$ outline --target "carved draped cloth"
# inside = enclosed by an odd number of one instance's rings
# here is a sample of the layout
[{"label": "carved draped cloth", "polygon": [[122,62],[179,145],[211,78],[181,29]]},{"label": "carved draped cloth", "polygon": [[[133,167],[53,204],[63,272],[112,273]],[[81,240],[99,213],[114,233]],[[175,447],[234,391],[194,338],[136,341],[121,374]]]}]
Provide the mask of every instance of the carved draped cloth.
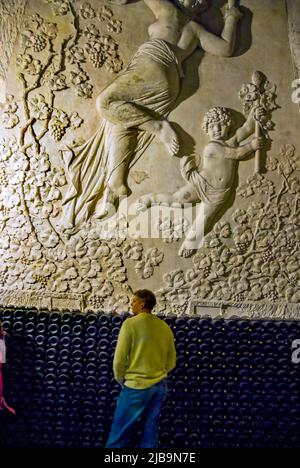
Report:
[{"label": "carved draped cloth", "polygon": [[[67,228],[78,226],[81,222],[85,221],[93,214],[113,171],[124,161],[130,161],[129,169],[138,160],[153,139],[153,135],[138,129],[138,126],[152,119],[161,119],[166,117],[172,109],[180,89],[180,80],[182,72],[175,54],[169,44],[162,40],[155,39],[147,42],[140,47],[127,68],[112,82],[113,89],[108,106],[103,109],[102,121],[99,130],[88,140],[80,146],[62,151],[66,166],[66,171],[69,181],[69,188],[63,202],[63,213],[62,224]],[[116,144],[121,143],[124,148],[124,154],[121,161],[116,161],[113,167],[109,166],[109,161],[112,142]],[[135,135],[135,141],[134,150],[130,144],[124,145],[124,140],[132,138],[133,131]]]},{"label": "carved draped cloth", "polygon": [[182,174],[185,179],[193,188],[196,192],[198,196],[201,201],[207,204],[214,205],[221,205],[227,199],[231,192],[231,187],[223,188],[217,188],[211,185],[201,174],[196,167],[194,155],[187,158],[183,168],[182,169]]}]

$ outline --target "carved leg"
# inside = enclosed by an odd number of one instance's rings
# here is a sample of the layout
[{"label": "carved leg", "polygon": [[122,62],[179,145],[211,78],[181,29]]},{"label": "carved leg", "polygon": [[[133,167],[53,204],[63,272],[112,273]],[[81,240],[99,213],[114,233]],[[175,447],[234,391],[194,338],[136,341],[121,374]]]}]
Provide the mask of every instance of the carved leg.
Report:
[{"label": "carved leg", "polygon": [[179,150],[179,140],[177,135],[170,123],[166,120],[151,120],[141,125],[140,124],[140,128],[148,132],[156,135],[165,145],[167,149],[171,156],[175,156]]},{"label": "carved leg", "polygon": [[204,237],[209,231],[212,225],[215,216],[222,206],[222,204],[213,204],[201,203],[201,205],[197,207],[197,213],[196,218],[187,235],[179,251],[179,255],[185,258],[189,257],[195,253],[199,248],[201,248]]},{"label": "carved leg", "polygon": [[169,205],[176,204],[183,205],[189,203],[194,203],[199,201],[199,197],[193,187],[189,183],[179,189],[174,193],[162,193],[154,194],[156,193],[151,193],[144,195],[138,199],[136,203],[136,207],[138,211],[142,211],[149,207],[153,204],[164,204]]},{"label": "carved leg", "polygon": [[141,101],[141,96],[135,96],[136,92],[130,89],[124,89],[124,84],[119,83],[120,79],[117,78],[115,82],[111,83],[107,88],[103,90],[96,100],[96,107],[100,116],[110,122],[116,125],[121,125],[125,128],[136,128],[148,121],[156,118],[156,115],[149,109],[140,103],[136,104],[135,99],[139,99]]},{"label": "carved leg", "polygon": [[117,206],[119,197],[127,195],[128,191],[125,181],[125,176],[127,167],[135,151],[137,143],[137,129],[126,129],[118,124],[112,127],[110,134],[107,137],[106,142],[108,154],[108,167],[106,181],[106,186],[101,205],[95,213],[95,218],[102,218],[108,215],[110,208]]},{"label": "carved leg", "polygon": [[127,195],[127,188],[125,184],[125,175],[127,167],[136,149],[137,143],[137,129],[126,129],[120,125],[115,125],[112,130],[106,143],[108,148],[108,167],[107,184],[114,193],[119,196]]},{"label": "carved leg", "polygon": [[174,198],[172,193],[164,193],[160,194],[150,193],[142,196],[138,199],[136,203],[136,207],[137,211],[143,211],[148,208],[152,205],[156,205],[161,204],[170,205],[174,202]]},{"label": "carved leg", "polygon": [[99,115],[114,124],[128,128],[138,128],[156,136],[164,143],[168,151],[172,155],[176,155],[179,150],[179,138],[169,122],[155,113],[150,109],[140,104],[133,102],[134,98],[129,95],[125,101],[124,91],[117,81],[107,87],[97,98],[96,105]]}]

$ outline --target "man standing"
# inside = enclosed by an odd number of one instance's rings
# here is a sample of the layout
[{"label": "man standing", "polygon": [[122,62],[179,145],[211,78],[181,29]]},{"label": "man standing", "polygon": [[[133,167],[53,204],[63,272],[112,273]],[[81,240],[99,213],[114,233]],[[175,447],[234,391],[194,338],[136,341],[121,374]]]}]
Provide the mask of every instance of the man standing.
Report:
[{"label": "man standing", "polygon": [[137,419],[141,416],[143,421],[143,432],[138,446],[145,448],[156,448],[158,443],[158,427],[160,411],[167,393],[166,380],[167,375],[176,366],[176,353],[173,333],[168,325],[162,320],[155,316],[151,312],[157,302],[153,292],[146,290],[139,290],[134,293],[131,303],[131,307],[134,317],[129,318],[123,323],[119,335],[114,357],[113,366],[115,379],[123,386],[118,400],[110,434],[106,447],[111,448],[130,447],[130,437]]}]

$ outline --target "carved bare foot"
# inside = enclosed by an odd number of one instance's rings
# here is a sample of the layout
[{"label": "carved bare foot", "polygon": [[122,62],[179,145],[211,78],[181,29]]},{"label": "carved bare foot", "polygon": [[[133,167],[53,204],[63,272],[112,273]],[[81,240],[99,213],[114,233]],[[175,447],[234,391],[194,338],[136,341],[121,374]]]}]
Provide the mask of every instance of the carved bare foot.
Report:
[{"label": "carved bare foot", "polygon": [[148,194],[141,197],[136,201],[135,206],[136,210],[139,211],[144,211],[151,206],[152,202],[152,198],[150,194]]},{"label": "carved bare foot", "polygon": [[175,156],[179,150],[179,140],[177,135],[170,123],[166,120],[158,121],[160,120],[150,120],[140,126],[141,129],[145,130],[150,133],[157,135],[160,139],[166,146],[171,156]]},{"label": "carved bare foot", "polygon": [[179,255],[184,258],[188,258],[192,256],[196,251],[195,249],[187,249],[183,247],[181,247],[178,253],[178,255]]},{"label": "carved bare foot", "polygon": [[160,131],[158,135],[162,141],[163,141],[167,148],[171,156],[175,156],[178,153],[179,149],[179,141],[178,137],[176,133],[173,129],[170,123],[166,120],[164,120],[161,125],[161,127]]},{"label": "carved bare foot", "polygon": [[117,197],[126,196],[128,195],[128,191],[127,187],[123,184],[122,184],[117,188],[112,188],[113,192]]},{"label": "carved bare foot", "polygon": [[110,205],[106,204],[102,204],[104,205],[99,210],[98,212],[94,214],[93,218],[97,220],[98,219],[103,219],[108,216],[109,210]]},{"label": "carved bare foot", "polygon": [[123,185],[117,189],[112,189],[111,187],[107,186],[103,197],[103,202],[100,208],[96,211],[94,215],[94,219],[102,219],[108,216],[111,212],[115,213],[117,203],[118,199],[121,195],[121,193],[125,191],[127,195],[127,188]]}]

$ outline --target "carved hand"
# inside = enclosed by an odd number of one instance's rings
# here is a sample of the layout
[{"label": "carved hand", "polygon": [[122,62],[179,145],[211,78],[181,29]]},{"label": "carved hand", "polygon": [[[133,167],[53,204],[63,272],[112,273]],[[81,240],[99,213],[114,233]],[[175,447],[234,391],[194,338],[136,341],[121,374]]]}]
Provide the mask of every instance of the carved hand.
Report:
[{"label": "carved hand", "polygon": [[228,3],[223,6],[221,10],[225,19],[229,18],[227,17],[232,17],[236,19],[238,21],[243,15],[241,11],[235,5],[235,0],[228,0]]},{"label": "carved hand", "polygon": [[266,117],[267,112],[266,111],[262,106],[259,106],[255,108],[255,114],[254,112],[255,120],[260,121],[265,115]]},{"label": "carved hand", "polygon": [[267,149],[268,145],[268,140],[264,139],[266,138],[258,137],[260,138],[254,138],[251,142],[251,146],[254,152],[255,151],[265,149]]}]

